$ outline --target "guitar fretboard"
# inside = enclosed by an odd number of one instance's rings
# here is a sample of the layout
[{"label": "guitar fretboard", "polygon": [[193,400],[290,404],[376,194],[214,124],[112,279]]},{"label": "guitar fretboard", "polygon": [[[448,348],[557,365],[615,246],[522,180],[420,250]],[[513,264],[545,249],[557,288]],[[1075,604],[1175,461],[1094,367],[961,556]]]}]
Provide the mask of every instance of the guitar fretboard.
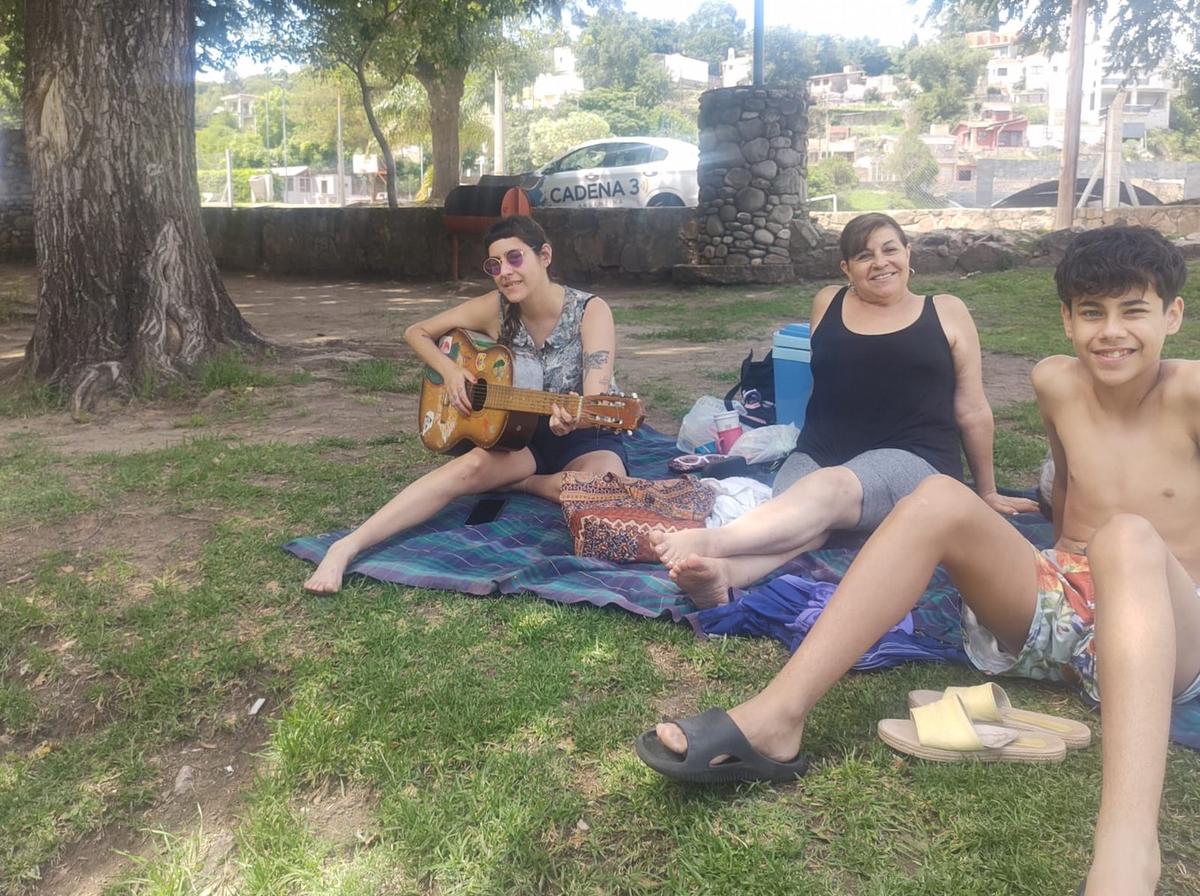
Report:
[{"label": "guitar fretboard", "polygon": [[553,412],[553,407],[556,403],[577,418],[581,416],[583,408],[583,397],[560,394],[520,388],[479,381],[472,388],[472,406],[479,407],[482,399],[482,408],[533,413],[549,417]]}]

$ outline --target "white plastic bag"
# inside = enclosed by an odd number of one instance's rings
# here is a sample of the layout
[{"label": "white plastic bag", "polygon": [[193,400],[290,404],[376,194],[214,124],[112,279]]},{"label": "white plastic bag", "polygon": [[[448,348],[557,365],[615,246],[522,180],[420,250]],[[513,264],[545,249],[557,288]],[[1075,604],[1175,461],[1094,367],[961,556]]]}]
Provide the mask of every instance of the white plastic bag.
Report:
[{"label": "white plastic bag", "polygon": [[744,431],[730,449],[730,455],[743,457],[750,464],[769,462],[785,457],[795,449],[799,431],[792,423],[787,424],[765,426]]},{"label": "white plastic bag", "polygon": [[[679,430],[677,441],[677,449],[686,453],[708,454],[716,452],[716,434],[715,415],[724,413],[727,409],[722,399],[707,395],[699,398],[684,417]],[[739,402],[734,402],[734,409],[741,413],[745,410]]]}]

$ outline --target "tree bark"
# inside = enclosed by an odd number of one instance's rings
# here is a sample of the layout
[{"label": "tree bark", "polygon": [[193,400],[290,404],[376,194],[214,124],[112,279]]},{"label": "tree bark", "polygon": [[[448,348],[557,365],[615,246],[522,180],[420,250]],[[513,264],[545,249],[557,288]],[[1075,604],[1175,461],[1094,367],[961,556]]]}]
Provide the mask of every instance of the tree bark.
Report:
[{"label": "tree bark", "polygon": [[425,89],[429,100],[433,162],[434,170],[431,199],[443,202],[450,190],[459,184],[460,166],[459,125],[461,100],[463,95],[466,73],[466,67],[441,67],[419,59],[414,66],[414,74]]},{"label": "tree bark", "polygon": [[34,191],[35,242],[40,278],[38,313],[23,367],[26,373],[66,390],[76,413],[89,409],[104,393],[126,394],[133,382],[157,382],[185,375],[221,344],[259,345],[262,340],[244,320],[224,288],[201,221],[194,144],[194,19],[191,0],[40,0],[26,5],[26,78],[24,125]]},{"label": "tree bark", "polygon": [[361,97],[368,124],[379,146],[384,159],[386,187],[389,208],[398,208],[398,202],[395,181],[395,164],[390,145],[379,124],[373,109],[370,86],[367,80],[363,61],[360,61],[352,67],[361,93]]}]

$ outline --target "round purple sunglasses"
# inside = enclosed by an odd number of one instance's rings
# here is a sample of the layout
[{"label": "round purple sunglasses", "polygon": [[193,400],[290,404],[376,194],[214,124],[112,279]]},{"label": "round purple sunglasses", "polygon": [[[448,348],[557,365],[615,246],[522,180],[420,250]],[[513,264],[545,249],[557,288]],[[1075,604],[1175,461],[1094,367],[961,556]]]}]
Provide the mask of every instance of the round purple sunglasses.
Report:
[{"label": "round purple sunglasses", "polygon": [[[511,249],[503,253],[503,261],[507,262],[511,268],[516,269],[520,268],[523,263],[525,255],[525,250],[521,249]],[[501,273],[502,265],[502,259],[498,257],[493,256],[485,259],[482,266],[484,270],[489,276],[496,277]]]},{"label": "round purple sunglasses", "polygon": [[[524,264],[524,256],[527,252],[522,249],[509,249],[504,255],[503,261],[494,255],[484,259],[484,271],[488,277],[500,277],[500,266],[504,261],[508,261],[510,267],[519,267]],[[541,245],[531,250],[535,254],[541,252]],[[541,243],[543,247],[547,243]]]}]

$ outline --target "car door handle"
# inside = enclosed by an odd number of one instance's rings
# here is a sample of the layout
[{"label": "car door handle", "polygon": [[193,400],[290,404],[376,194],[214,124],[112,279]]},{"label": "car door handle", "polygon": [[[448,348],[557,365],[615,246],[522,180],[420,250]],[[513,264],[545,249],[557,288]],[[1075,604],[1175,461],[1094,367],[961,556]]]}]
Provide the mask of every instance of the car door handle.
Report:
[{"label": "car door handle", "polygon": [[655,170],[648,171],[642,172],[642,176],[647,177],[654,177],[658,175],[658,172]]},{"label": "car door handle", "polygon": [[583,178],[586,180],[599,180],[601,175],[597,174],[588,174]]}]

